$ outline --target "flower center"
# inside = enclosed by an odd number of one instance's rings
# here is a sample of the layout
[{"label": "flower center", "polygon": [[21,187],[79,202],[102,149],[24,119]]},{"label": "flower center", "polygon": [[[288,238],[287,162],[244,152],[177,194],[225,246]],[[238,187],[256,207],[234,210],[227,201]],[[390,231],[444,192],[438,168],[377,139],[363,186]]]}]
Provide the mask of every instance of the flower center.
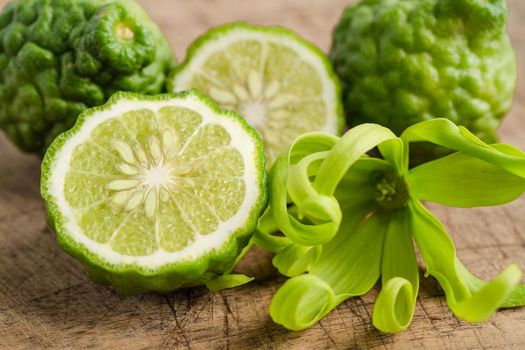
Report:
[{"label": "flower center", "polygon": [[409,198],[408,188],[404,179],[394,172],[386,172],[378,174],[375,186],[375,199],[380,208],[389,211],[394,211],[405,207]]}]

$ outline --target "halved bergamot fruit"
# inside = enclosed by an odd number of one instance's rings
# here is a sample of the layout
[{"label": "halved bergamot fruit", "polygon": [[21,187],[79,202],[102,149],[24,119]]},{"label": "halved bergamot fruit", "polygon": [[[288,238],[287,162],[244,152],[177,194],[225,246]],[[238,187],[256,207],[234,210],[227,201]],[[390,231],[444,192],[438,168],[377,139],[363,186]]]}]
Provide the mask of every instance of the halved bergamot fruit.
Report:
[{"label": "halved bergamot fruit", "polygon": [[291,31],[280,27],[266,27],[250,25],[243,23],[233,23],[214,28],[199,38],[190,46],[185,62],[175,69],[172,78],[168,83],[169,90],[180,91],[194,87],[205,93],[225,108],[237,111],[259,132],[264,141],[268,167],[281,152],[287,149],[297,136],[310,131],[323,131],[338,135],[342,131],[343,119],[341,96],[338,80],[326,56],[315,46]]},{"label": "halved bergamot fruit", "polygon": [[128,93],[117,93],[106,105],[85,111],[71,130],[60,135],[49,148],[43,161],[41,191],[46,203],[50,223],[62,247],[84,264],[90,276],[102,283],[112,284],[119,292],[130,293],[152,290],[166,292],[181,287],[204,284],[231,268],[234,261],[250,238],[266,199],[263,145],[257,133],[240,117],[233,112],[219,109],[212,101],[195,91],[178,94],[144,96]]}]

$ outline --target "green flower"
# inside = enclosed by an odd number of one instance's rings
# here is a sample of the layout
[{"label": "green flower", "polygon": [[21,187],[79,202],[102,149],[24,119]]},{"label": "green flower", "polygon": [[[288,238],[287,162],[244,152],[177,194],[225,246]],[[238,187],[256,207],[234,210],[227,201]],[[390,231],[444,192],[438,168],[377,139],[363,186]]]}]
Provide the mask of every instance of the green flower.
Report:
[{"label": "green flower", "polygon": [[[398,332],[408,327],[412,318],[419,285],[418,266],[413,246],[414,239],[426,265],[427,274],[436,278],[445,292],[448,305],[456,316],[471,322],[484,321],[498,308],[525,305],[525,286],[518,284],[522,274],[517,265],[511,265],[489,282],[482,281],[467,270],[457,257],[453,243],[443,226],[422,204],[423,200],[458,207],[492,206],[509,202],[520,196],[525,189],[525,154],[511,146],[503,144],[486,145],[466,129],[445,119],[435,119],[410,126],[399,138],[386,128],[373,124],[363,124],[352,129],[340,138],[322,133],[310,133],[298,138],[287,154],[276,161],[270,173],[270,205],[260,220],[254,243],[276,253],[273,263],[281,273],[290,277],[274,296],[270,308],[270,313],[274,321],[292,330],[309,328],[347,298],[366,294],[381,276],[382,288],[374,307],[373,325],[384,332]],[[409,170],[409,143],[426,141],[458,152]],[[365,156],[377,146],[382,159]],[[279,230],[285,235],[274,235]]]}]

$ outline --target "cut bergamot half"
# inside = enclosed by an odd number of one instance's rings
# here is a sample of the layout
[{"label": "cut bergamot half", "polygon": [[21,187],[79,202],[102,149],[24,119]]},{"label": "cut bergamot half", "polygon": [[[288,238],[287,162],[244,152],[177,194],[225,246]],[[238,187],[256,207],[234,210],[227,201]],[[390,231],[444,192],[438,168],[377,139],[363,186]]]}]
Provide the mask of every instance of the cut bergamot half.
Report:
[{"label": "cut bergamot half", "polygon": [[326,56],[315,46],[291,31],[280,27],[266,27],[250,25],[243,23],[233,23],[214,28],[199,38],[190,46],[185,62],[176,68],[168,84],[171,91],[181,91],[190,88],[196,88],[208,95],[224,108],[235,110],[245,118],[260,134],[264,141],[268,167],[281,152],[286,150],[296,137],[308,131],[323,131],[339,135],[343,126],[343,116],[339,83]]},{"label": "cut bergamot half", "polygon": [[45,200],[50,224],[57,234],[60,245],[84,264],[90,276],[101,283],[112,284],[119,292],[130,293],[151,290],[165,292],[181,287],[205,284],[229,270],[249,239],[266,200],[263,146],[259,136],[241,117],[230,111],[220,109],[216,104],[196,91],[145,97],[129,93],[116,93],[105,106],[90,109],[82,113],[75,126],[57,138],[47,152],[42,165],[42,194]]}]

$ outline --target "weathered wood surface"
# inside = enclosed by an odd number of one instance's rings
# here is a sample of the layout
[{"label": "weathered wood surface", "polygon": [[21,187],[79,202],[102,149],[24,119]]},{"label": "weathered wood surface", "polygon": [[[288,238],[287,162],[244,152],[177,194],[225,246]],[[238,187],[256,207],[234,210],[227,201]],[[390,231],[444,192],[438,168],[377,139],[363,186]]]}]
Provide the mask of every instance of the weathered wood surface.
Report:
[{"label": "weathered wood surface", "polygon": [[[324,348],[517,348],[525,348],[525,308],[501,311],[482,324],[471,325],[455,318],[448,309],[442,292],[433,279],[423,278],[413,323],[407,331],[396,335],[381,334],[372,327],[370,317],[377,289],[361,298],[355,298],[344,303],[311,329],[301,332],[290,332],[272,323],[266,311],[272,295],[283,281],[271,270],[268,255],[255,251],[242,265],[243,271],[257,275],[259,281],[233,290],[211,293],[202,288],[181,291],[168,295],[149,294],[131,297],[118,296],[109,288],[96,285],[85,276],[79,264],[57,247],[54,236],[46,226],[42,202],[39,195],[39,159],[19,152],[0,134],[0,349],[30,349],[50,348],[69,349],[228,348],[236,349],[257,348],[319,349]],[[264,1],[220,0],[197,1],[183,0],[142,0],[143,4],[165,32],[177,53],[178,58],[182,59],[188,43],[211,26],[230,21],[241,20],[263,24],[280,24],[294,29],[327,51],[330,43],[330,32],[347,0],[268,0]],[[432,207],[450,231],[457,245],[460,258],[475,272],[486,278],[493,276],[511,262],[515,262],[525,269],[525,197],[513,203],[499,208],[467,210]],[[525,4],[522,0],[510,0],[509,31],[519,59],[520,81],[515,106],[500,130],[503,140],[525,149]],[[0,0],[1,7],[6,1]]]}]

